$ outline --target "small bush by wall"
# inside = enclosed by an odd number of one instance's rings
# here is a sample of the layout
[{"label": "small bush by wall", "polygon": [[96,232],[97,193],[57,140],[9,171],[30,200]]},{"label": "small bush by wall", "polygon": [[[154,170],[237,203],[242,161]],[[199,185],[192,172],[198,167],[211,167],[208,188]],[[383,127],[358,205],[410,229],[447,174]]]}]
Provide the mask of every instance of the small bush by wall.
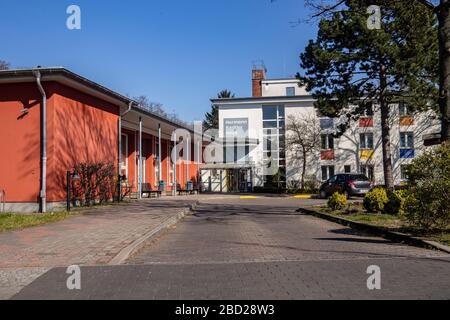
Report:
[{"label": "small bush by wall", "polygon": [[115,198],[117,193],[117,173],[114,164],[110,163],[80,163],[74,166],[75,171],[79,174],[80,179],[74,187],[74,195],[81,204],[89,206],[98,203],[104,203]]}]

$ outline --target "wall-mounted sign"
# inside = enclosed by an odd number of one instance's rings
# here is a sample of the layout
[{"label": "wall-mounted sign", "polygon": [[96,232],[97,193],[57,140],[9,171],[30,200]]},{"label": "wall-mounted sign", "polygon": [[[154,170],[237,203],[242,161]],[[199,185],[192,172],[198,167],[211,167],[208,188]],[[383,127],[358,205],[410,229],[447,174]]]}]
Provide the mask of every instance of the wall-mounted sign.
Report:
[{"label": "wall-mounted sign", "polygon": [[234,137],[239,138],[244,138],[248,137],[249,123],[248,118],[234,118],[230,119],[224,119],[224,130],[225,130],[224,134],[226,138]]}]

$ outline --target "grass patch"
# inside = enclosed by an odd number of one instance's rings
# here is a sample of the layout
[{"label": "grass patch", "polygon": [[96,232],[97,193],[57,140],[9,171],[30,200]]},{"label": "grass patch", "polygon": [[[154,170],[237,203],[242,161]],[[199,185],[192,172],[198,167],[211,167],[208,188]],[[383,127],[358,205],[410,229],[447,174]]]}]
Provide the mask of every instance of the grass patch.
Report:
[{"label": "grass patch", "polygon": [[74,215],[65,211],[60,213],[33,214],[16,214],[8,213],[0,214],[0,232],[23,229],[55,222],[63,220]]},{"label": "grass patch", "polygon": [[445,230],[425,231],[412,226],[404,217],[386,214],[379,214],[369,213],[359,204],[351,204],[344,210],[333,211],[326,207],[320,207],[319,210],[324,213],[355,222],[369,225],[383,228],[391,231],[404,233],[412,236],[424,238],[428,240],[436,241],[446,245],[450,245],[450,226]]}]

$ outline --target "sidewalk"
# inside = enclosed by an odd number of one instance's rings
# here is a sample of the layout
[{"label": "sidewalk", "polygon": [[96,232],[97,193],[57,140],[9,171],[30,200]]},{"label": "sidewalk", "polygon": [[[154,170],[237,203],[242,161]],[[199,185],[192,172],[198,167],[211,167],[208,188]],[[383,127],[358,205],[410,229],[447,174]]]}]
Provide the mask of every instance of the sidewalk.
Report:
[{"label": "sidewalk", "polygon": [[109,264],[116,256],[124,255],[122,251],[167,223],[176,219],[195,202],[194,200],[178,201],[156,200],[150,200],[121,205],[117,205],[83,211],[81,215],[62,221],[42,226],[16,231],[0,233],[0,299],[7,298],[48,270],[54,267],[67,267],[71,265],[89,266]]}]

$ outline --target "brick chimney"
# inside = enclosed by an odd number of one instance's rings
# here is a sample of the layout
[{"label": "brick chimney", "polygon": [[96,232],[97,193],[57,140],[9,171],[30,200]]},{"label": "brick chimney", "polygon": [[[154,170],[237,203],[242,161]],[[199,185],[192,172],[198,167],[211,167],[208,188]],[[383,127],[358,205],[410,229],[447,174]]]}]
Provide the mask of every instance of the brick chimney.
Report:
[{"label": "brick chimney", "polygon": [[262,95],[262,81],[266,79],[266,70],[264,66],[258,67],[254,66],[252,72],[252,96],[255,97],[261,97]]}]

